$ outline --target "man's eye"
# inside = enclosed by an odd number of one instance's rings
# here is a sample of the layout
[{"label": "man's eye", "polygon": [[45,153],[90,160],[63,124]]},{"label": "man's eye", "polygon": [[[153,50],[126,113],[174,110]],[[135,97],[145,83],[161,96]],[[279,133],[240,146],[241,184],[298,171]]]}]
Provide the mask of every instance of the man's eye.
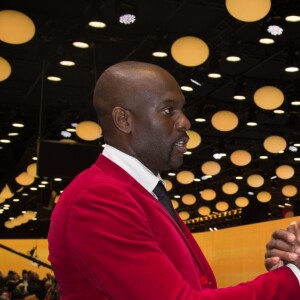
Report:
[{"label": "man's eye", "polygon": [[170,107],[166,108],[165,107],[164,112],[167,114],[172,114],[172,113],[174,109]]}]

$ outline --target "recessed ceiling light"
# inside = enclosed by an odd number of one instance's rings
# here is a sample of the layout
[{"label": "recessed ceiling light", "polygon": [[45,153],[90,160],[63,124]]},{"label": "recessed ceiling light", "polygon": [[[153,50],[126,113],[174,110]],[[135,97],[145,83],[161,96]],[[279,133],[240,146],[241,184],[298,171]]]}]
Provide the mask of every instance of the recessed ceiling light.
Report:
[{"label": "recessed ceiling light", "polygon": [[296,66],[290,66],[285,68],[285,72],[294,73],[294,72],[298,72],[299,70],[300,69]]},{"label": "recessed ceiling light", "polygon": [[87,24],[91,27],[96,28],[105,28],[106,26],[107,25],[103,22],[99,21],[91,21]]},{"label": "recessed ceiling light", "polygon": [[201,122],[199,123],[203,122],[206,122],[206,119],[202,117],[198,117],[200,118],[195,118],[196,123],[197,122]]},{"label": "recessed ceiling light", "polygon": [[24,124],[15,122],[16,123],[12,123],[12,126],[18,128],[23,128],[24,126]]},{"label": "recessed ceiling light", "polygon": [[250,121],[245,124],[248,126],[252,126],[253,127],[258,125],[257,122],[251,121]]},{"label": "recessed ceiling light", "polygon": [[89,48],[89,44],[85,42],[76,41],[72,43],[73,46],[79,48],[84,49]]},{"label": "recessed ceiling light", "polygon": [[247,98],[243,95],[235,95],[233,98],[236,100],[244,100]]},{"label": "recessed ceiling light", "polygon": [[268,159],[268,156],[266,155],[263,155],[259,156],[259,159],[266,160],[264,159]]},{"label": "recessed ceiling light", "polygon": [[266,38],[263,38],[259,39],[259,43],[269,45],[270,44],[274,44],[275,42],[275,40],[274,39],[265,37]]},{"label": "recessed ceiling light", "polygon": [[216,78],[220,78],[223,76],[219,73],[209,73],[208,76],[209,78],[218,79]]},{"label": "recessed ceiling light", "polygon": [[160,58],[163,58],[168,56],[167,52],[160,51],[156,51],[152,53],[152,56]]},{"label": "recessed ceiling light", "polygon": [[277,109],[273,111],[273,113],[278,114],[285,114],[285,111],[281,109]]},{"label": "recessed ceiling light", "polygon": [[75,62],[70,60],[62,60],[61,62],[60,60],[60,65],[65,66],[74,66],[75,64]]},{"label": "recessed ceiling light", "polygon": [[238,56],[230,56],[226,57],[226,60],[230,62],[237,62],[241,61],[241,58]]},{"label": "recessed ceiling light", "polygon": [[48,75],[47,80],[55,82],[60,82],[62,79],[60,77],[56,76],[49,76]]},{"label": "recessed ceiling light", "polygon": [[193,90],[193,88],[189,86],[183,85],[182,87],[181,85],[181,90],[188,92],[192,92]]},{"label": "recessed ceiling light", "polygon": [[298,15],[291,15],[293,14],[286,16],[285,19],[287,22],[300,22],[300,16]]},{"label": "recessed ceiling light", "polygon": [[12,142],[8,139],[0,139],[1,144],[2,143],[3,143],[7,144]]}]

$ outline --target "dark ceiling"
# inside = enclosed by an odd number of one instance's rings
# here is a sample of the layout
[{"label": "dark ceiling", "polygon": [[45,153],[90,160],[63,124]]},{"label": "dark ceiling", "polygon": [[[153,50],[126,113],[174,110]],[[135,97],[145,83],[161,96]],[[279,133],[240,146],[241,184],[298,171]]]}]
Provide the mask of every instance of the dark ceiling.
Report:
[{"label": "dark ceiling", "polygon": [[[299,65],[300,35],[300,22],[294,23],[284,21],[287,0],[273,0],[270,13],[264,19],[254,22],[242,22],[231,16],[226,9],[224,0],[152,0],[136,1],[137,21],[132,25],[118,24],[117,13],[121,1],[108,0],[104,1],[65,1],[49,0],[13,1],[3,0],[0,4],[0,9],[14,9],[26,14],[34,21],[36,32],[32,40],[24,44],[14,45],[0,41],[0,55],[10,63],[12,70],[11,76],[0,83],[1,106],[0,115],[0,139],[8,138],[8,133],[18,130],[19,136],[10,137],[11,144],[0,143],[0,189],[8,185],[14,196],[4,201],[1,195],[0,212],[6,203],[10,206],[0,214],[0,238],[37,238],[46,237],[55,194],[60,193],[73,176],[92,162],[101,150],[102,139],[91,142],[82,141],[74,132],[71,137],[77,144],[59,143],[61,130],[66,130],[72,123],[87,120],[96,120],[91,104],[93,87],[97,78],[106,67],[122,60],[137,60],[155,63],[169,70],[181,84],[195,75],[201,76],[202,86],[193,85],[193,92],[184,92],[187,100],[186,113],[192,123],[192,130],[198,132],[202,139],[200,146],[191,150],[192,154],[186,156],[181,170],[191,170],[197,178],[202,179],[201,165],[207,161],[214,160],[213,155],[216,151],[225,151],[228,155],[217,161],[221,166],[221,172],[212,178],[185,185],[179,184],[174,176],[163,174],[163,178],[171,180],[174,188],[169,192],[173,199],[175,195],[193,194],[197,199],[194,205],[185,205],[179,200],[178,212],[188,211],[190,218],[186,221],[191,231],[203,231],[282,218],[287,211],[300,216],[300,195],[288,198],[282,194],[282,187],[288,183],[299,188],[300,162],[294,159],[300,156],[300,149],[294,153],[288,149],[279,154],[268,153],[268,159],[262,160],[258,158],[264,151],[263,142],[266,137],[276,135],[284,137],[289,147],[300,140],[299,106],[291,105],[292,100],[300,100],[300,72],[288,73],[284,71],[286,59],[291,56],[291,50],[297,56]],[[209,45],[210,55],[206,62],[196,67],[185,67],[175,62],[170,53],[170,48],[175,39],[189,35],[199,37]],[[271,110],[264,110],[254,104],[253,95],[258,88],[266,85],[279,87],[286,98],[281,108],[285,114],[276,114]],[[212,115],[219,110],[230,110],[239,117],[239,125],[233,130],[225,132],[215,130],[210,121]],[[270,45],[259,44],[258,40],[265,27],[266,21],[272,16],[281,17],[284,28],[283,36],[275,37],[275,43]],[[39,156],[39,176],[32,185],[20,189],[14,178],[33,162],[32,156]],[[9,229],[3,225],[11,217],[15,217],[29,210],[37,211],[37,220]],[[230,153],[238,149],[248,150],[252,156],[252,162],[240,168],[230,162]],[[107,23],[107,28],[97,29],[88,26],[88,18],[99,8]],[[289,181],[273,177],[276,169],[280,164],[294,167],[295,174]],[[237,43],[242,60],[235,63],[226,61],[225,57],[232,42]],[[245,179],[252,174],[260,174],[265,178],[264,186],[252,189]],[[165,58],[155,58],[151,54],[159,42],[165,43],[169,55]],[[237,182],[239,191],[231,196],[222,192],[222,185],[227,182]],[[199,194],[205,187],[216,190],[217,196],[213,201],[204,201]],[[219,63],[222,78],[214,79],[206,77],[215,60]],[[247,100],[239,101],[232,99],[238,83],[243,83]],[[269,191],[273,197],[269,203],[261,203],[255,198],[259,191]],[[88,41],[90,48],[80,49],[72,46],[73,40],[82,38]],[[250,204],[245,208],[236,208],[235,199],[240,196],[248,197]],[[215,209],[217,201],[228,201],[229,211],[222,214]],[[58,62],[66,55],[77,63],[71,67],[61,67]],[[197,209],[204,205],[210,207],[212,215],[201,219]],[[259,124],[255,127],[246,126],[247,119],[254,114]],[[50,74],[60,74],[62,81],[53,83],[45,78]],[[25,128],[14,129],[11,124],[16,121],[25,123]],[[50,182],[43,189],[37,186],[46,178]],[[203,115],[207,122],[199,123],[194,120]],[[300,8],[300,1],[294,0],[295,7]],[[62,177],[62,182],[55,181],[54,177]],[[242,175],[244,179],[236,180],[236,175]],[[29,189],[36,186],[37,190]]]}]

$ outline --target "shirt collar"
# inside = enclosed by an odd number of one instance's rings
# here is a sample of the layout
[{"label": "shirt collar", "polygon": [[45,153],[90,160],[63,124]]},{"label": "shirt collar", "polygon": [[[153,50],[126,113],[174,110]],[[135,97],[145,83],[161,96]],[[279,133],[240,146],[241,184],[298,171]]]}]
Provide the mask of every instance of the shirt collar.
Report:
[{"label": "shirt collar", "polygon": [[151,193],[157,184],[159,180],[163,180],[160,175],[156,176],[145,166],[141,162],[135,158],[111,146],[106,144],[102,153],[106,157],[115,163],[123,169],[148,191]]}]

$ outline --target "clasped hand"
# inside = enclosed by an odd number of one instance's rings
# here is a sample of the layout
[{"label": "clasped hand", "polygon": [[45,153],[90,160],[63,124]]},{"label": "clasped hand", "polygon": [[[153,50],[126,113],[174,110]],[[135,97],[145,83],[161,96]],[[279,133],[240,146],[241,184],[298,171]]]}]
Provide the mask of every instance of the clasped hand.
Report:
[{"label": "clasped hand", "polygon": [[300,220],[297,222],[292,222],[287,230],[279,229],[274,232],[270,241],[266,244],[265,265],[266,269],[269,271],[276,269],[288,263],[292,263],[296,265],[300,271]]}]

